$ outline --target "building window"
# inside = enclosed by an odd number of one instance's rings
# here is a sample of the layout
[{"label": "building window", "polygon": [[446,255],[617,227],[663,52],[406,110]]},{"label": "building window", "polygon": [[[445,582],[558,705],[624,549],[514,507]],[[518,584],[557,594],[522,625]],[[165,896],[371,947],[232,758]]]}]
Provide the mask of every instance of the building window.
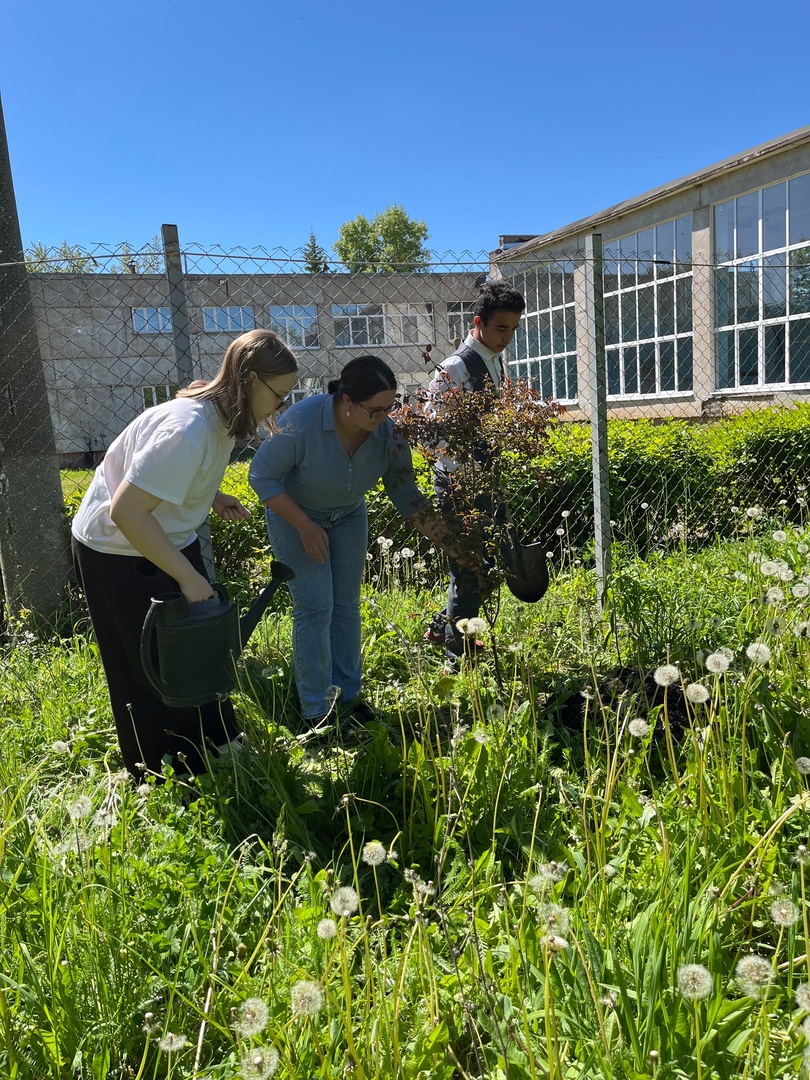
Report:
[{"label": "building window", "polygon": [[203,307],[203,328],[205,333],[232,332],[244,332],[255,328],[254,311],[253,306],[228,306],[224,307]]},{"label": "building window", "polygon": [[810,172],[714,206],[713,231],[715,260],[716,366],[718,389],[741,388],[791,384],[810,384]]},{"label": "building window", "polygon": [[459,339],[463,340],[472,328],[474,301],[459,301],[447,303],[448,327],[448,338],[452,341]]},{"label": "building window", "polygon": [[315,348],[319,346],[319,340],[317,314],[317,306],[296,306],[270,306],[269,311],[272,329],[292,348]]},{"label": "building window", "polygon": [[612,242],[604,246],[604,282],[605,332],[608,396],[658,396],[665,393],[691,391],[693,387],[692,318],[692,216],[687,215]]},{"label": "building window", "polygon": [[332,310],[336,346],[341,347],[379,345],[385,344],[384,314],[382,305],[363,304],[361,305],[333,305]]},{"label": "building window", "polygon": [[506,354],[509,374],[512,379],[525,381],[543,396],[561,402],[573,402],[577,399],[576,334],[574,291],[574,264],[570,260],[557,263],[545,263],[535,270],[519,274],[510,279],[510,283],[524,294],[526,308]]},{"label": "building window", "polygon": [[132,308],[132,321],[134,334],[159,334],[171,332],[171,316],[169,307],[153,308]]},{"label": "building window", "polygon": [[384,308],[384,319],[386,344],[395,345],[421,345],[433,341],[435,334],[433,315],[433,304],[427,303],[422,307],[406,304],[387,304]]},{"label": "building window", "polygon": [[154,386],[142,386],[142,393],[144,408],[149,408],[155,405],[161,404],[174,398],[179,388],[176,384],[165,384]]}]

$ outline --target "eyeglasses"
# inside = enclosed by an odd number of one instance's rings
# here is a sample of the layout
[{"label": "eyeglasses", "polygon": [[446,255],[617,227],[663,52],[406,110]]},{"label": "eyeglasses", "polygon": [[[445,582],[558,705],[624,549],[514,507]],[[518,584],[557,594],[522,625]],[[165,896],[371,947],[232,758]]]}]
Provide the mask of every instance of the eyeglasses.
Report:
[{"label": "eyeglasses", "polygon": [[264,379],[259,376],[259,377],[266,387],[274,394],[278,401],[276,408],[276,411],[288,404],[292,396],[291,392],[283,397]]},{"label": "eyeglasses", "polygon": [[375,420],[384,415],[389,415],[401,405],[401,401],[398,395],[393,402],[387,406],[377,407],[370,409],[359,402],[355,403],[367,413],[371,420]]}]

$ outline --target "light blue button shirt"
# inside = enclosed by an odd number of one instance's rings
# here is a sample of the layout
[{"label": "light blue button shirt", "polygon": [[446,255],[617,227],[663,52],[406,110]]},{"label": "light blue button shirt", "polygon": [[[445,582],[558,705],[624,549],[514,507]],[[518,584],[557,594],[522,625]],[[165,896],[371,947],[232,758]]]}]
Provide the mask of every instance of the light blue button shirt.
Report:
[{"label": "light blue button shirt", "polygon": [[251,462],[249,476],[250,484],[263,503],[285,492],[305,511],[334,513],[343,511],[348,514],[359,506],[367,493],[382,479],[385,490],[400,515],[405,518],[429,506],[428,501],[418,488],[413,470],[410,447],[395,431],[392,421],[388,418],[374,430],[352,456],[346,452],[336,430],[332,394],[307,397],[293,405],[278,418],[278,431],[263,442]]}]

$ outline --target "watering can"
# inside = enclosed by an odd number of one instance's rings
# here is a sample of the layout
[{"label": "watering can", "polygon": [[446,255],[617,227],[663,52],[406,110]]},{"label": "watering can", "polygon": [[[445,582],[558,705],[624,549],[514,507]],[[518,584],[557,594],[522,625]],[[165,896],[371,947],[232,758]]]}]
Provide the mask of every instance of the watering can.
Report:
[{"label": "watering can", "polygon": [[236,685],[235,663],[281,583],[295,577],[294,570],[282,563],[271,563],[271,580],[241,618],[222,584],[213,583],[215,597],[190,605],[180,593],[163,593],[153,598],[145,619],[141,636],[141,660],[148,679],[165,704],[174,708],[194,707],[225,698]]}]

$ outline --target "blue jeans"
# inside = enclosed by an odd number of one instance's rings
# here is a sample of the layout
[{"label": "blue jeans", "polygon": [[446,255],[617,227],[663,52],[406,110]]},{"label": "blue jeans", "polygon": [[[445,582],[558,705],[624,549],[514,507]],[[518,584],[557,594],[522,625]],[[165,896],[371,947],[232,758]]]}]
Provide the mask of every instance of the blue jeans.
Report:
[{"label": "blue jeans", "polygon": [[268,508],[266,512],[268,534],[274,558],[290,566],[297,576],[288,583],[293,600],[293,665],[303,718],[312,719],[325,715],[333,705],[329,687],[340,687],[345,701],[351,701],[359,695],[361,687],[361,637],[360,592],[368,544],[367,508],[365,502],[351,512],[307,512],[309,517],[325,530],[330,541],[325,563],[319,563],[305,552],[297,530]]}]

